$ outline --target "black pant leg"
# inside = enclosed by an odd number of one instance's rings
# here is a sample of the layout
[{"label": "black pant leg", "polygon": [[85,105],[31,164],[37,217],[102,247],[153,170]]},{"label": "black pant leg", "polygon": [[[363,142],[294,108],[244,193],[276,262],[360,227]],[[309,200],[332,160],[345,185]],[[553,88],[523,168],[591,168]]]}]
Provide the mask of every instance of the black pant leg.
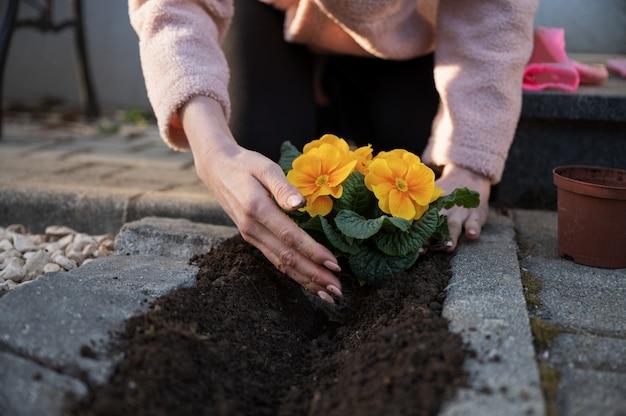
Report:
[{"label": "black pant leg", "polygon": [[372,58],[341,56],[329,56],[323,75],[323,84],[327,94],[331,97],[334,125],[337,134],[361,144],[372,143],[375,151],[403,148],[411,151],[419,155],[424,149],[431,134],[432,122],[439,104],[439,98],[434,85],[433,72],[434,59],[432,54],[406,61],[391,61]]},{"label": "black pant leg", "polygon": [[232,105],[231,129],[236,139],[242,146],[260,152],[274,160],[278,159],[282,142],[288,139],[300,148],[305,143],[315,138],[315,109],[313,86],[314,57],[306,47],[285,42],[283,36],[284,14],[272,7],[255,0],[235,0],[235,16],[223,47],[229,63],[231,74],[229,89]]}]

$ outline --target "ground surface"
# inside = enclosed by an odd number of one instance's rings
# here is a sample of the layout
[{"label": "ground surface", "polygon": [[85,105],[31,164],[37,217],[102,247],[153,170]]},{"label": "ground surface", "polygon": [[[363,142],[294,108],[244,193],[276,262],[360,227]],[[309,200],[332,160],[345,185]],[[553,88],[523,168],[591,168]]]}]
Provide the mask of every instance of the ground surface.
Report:
[{"label": "ground surface", "polygon": [[421,257],[410,271],[397,275],[380,289],[361,288],[348,276],[342,276],[345,300],[333,308],[306,294],[294,282],[277,272],[255,249],[236,236],[208,254],[192,259],[200,268],[197,285],[180,289],[156,301],[150,312],[129,320],[119,346],[126,353],[110,383],[93,391],[91,396],[69,413],[77,415],[346,415],[436,415],[443,400],[450,397],[457,387],[468,382],[462,367],[466,352],[459,336],[448,331],[446,322],[441,316],[444,289],[450,276],[449,255],[431,252]]}]

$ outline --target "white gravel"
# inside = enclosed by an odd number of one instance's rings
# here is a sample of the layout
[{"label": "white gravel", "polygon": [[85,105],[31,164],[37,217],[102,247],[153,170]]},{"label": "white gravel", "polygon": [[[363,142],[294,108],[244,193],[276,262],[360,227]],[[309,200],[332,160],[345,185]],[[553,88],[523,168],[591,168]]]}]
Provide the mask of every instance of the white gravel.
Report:
[{"label": "white gravel", "polygon": [[0,227],[0,296],[19,286],[33,281],[44,274],[50,272],[71,270],[96,258],[111,255],[114,250],[114,235],[110,234],[98,235],[88,235],[61,225],[51,225],[46,228],[44,234],[30,234],[22,224],[14,224],[6,227]]}]

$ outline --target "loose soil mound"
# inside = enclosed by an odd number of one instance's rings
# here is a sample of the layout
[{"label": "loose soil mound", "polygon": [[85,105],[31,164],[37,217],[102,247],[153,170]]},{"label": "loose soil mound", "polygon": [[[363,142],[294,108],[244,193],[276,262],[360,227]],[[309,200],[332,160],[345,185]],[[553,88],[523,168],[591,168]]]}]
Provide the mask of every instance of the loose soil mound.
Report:
[{"label": "loose soil mound", "polygon": [[436,415],[443,401],[468,379],[462,368],[466,352],[459,336],[448,331],[446,320],[441,317],[444,289],[450,276],[449,255],[431,252],[420,258],[412,270],[397,275],[380,289],[361,287],[348,275],[342,276],[345,300],[332,307],[304,292],[295,282],[280,273],[255,249],[236,236],[205,255],[192,259],[199,267],[198,282],[194,287],[180,289],[156,301],[149,312],[128,321],[120,346],[125,355],[110,383],[100,387],[69,413],[77,415],[316,415]]}]

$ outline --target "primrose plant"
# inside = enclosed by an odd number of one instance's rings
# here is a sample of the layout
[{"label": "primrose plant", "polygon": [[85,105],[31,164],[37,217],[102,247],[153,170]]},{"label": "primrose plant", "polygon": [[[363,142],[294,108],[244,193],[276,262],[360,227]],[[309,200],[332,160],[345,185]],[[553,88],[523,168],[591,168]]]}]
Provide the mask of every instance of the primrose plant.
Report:
[{"label": "primrose plant", "polygon": [[395,273],[406,270],[414,264],[419,255],[419,250],[428,240],[443,241],[450,239],[446,216],[439,214],[441,210],[454,206],[477,207],[479,203],[479,194],[466,188],[456,189],[449,195],[443,195],[443,191],[435,186],[435,173],[414,154],[402,149],[380,152],[374,157],[371,145],[351,150],[346,141],[334,135],[328,134],[305,145],[301,152],[289,142],[282,143],[280,163],[289,181],[306,197],[306,205],[299,210],[286,212],[295,222],[319,242],[327,247],[339,257],[346,257],[351,273],[364,285],[380,286]]}]

